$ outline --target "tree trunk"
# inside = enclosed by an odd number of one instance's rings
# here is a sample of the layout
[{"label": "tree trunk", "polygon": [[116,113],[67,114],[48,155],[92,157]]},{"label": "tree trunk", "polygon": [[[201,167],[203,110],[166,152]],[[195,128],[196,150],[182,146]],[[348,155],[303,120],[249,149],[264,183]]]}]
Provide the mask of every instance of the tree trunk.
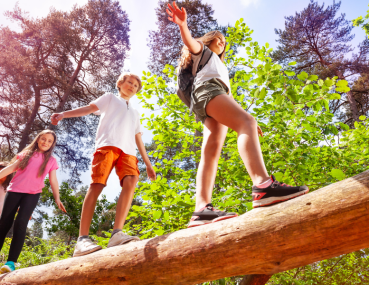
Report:
[{"label": "tree trunk", "polygon": [[40,106],[40,89],[36,88],[34,89],[35,93],[35,101],[34,106],[32,112],[30,116],[27,120],[25,127],[22,132],[22,135],[21,140],[18,147],[18,153],[23,150],[26,146],[28,142],[29,138],[29,135],[30,131],[35,119],[38,112],[38,110]]},{"label": "tree trunk", "polygon": [[[349,103],[351,112],[352,112],[352,116],[354,121],[359,121],[359,110],[358,112],[356,101],[353,95],[351,89],[350,91],[345,94],[347,94],[347,98]],[[345,78],[342,73],[338,70],[337,69],[336,73],[339,79],[344,80]]]},{"label": "tree trunk", "polygon": [[10,283],[31,285],[36,284],[80,284],[136,284],[194,284],[226,277],[248,274],[263,274],[268,275],[303,266],[322,260],[369,247],[369,170],[358,175],[323,188],[306,195],[269,207],[258,208],[238,217],[203,226],[183,230],[149,239],[99,251],[85,256],[68,259],[44,265],[18,270],[0,277],[0,284]]},{"label": "tree trunk", "polygon": [[255,274],[253,275],[247,275],[244,277],[239,285],[265,285],[271,277],[272,275]]}]

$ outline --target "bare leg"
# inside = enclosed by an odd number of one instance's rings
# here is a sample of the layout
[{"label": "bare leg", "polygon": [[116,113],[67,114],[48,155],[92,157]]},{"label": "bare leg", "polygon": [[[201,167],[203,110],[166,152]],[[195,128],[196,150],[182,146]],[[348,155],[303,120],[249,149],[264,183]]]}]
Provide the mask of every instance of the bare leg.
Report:
[{"label": "bare leg", "polygon": [[255,186],[268,180],[269,178],[264,162],[258,137],[257,127],[257,123],[254,117],[249,114],[239,106],[235,100],[229,96],[225,95],[219,95],[211,100],[206,107],[207,114],[218,122],[232,129],[238,133],[238,150],[248,172]]},{"label": "bare leg", "polygon": [[219,123],[212,118],[206,118],[204,126],[203,140],[201,154],[201,158],[198,169],[196,183],[196,211],[203,207],[207,204],[211,202],[211,198],[215,180],[217,170],[218,162],[223,144],[227,133],[228,128],[225,126]]},{"label": "bare leg", "polygon": [[122,229],[124,225],[129,210],[131,206],[136,185],[138,181],[138,176],[130,175],[129,176],[125,176],[123,179],[123,186],[119,199],[117,203],[116,212],[116,216],[114,225],[114,229]]},{"label": "bare leg", "polygon": [[89,234],[89,230],[95,209],[96,203],[99,196],[105,186],[105,185],[98,183],[94,183],[92,184],[91,184],[83,203],[80,226],[80,231],[79,235],[81,236]]}]

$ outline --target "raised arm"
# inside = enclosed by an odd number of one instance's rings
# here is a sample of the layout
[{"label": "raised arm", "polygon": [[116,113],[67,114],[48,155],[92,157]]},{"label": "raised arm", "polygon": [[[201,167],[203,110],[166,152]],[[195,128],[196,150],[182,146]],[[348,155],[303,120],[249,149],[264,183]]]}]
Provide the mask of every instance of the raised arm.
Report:
[{"label": "raised arm", "polygon": [[57,125],[59,121],[65,118],[78,117],[88,115],[99,110],[97,106],[94,104],[90,104],[87,106],[81,107],[73,110],[67,111],[60,113],[54,113],[51,117],[51,122],[53,125]]},{"label": "raised arm", "polygon": [[183,8],[179,9],[174,0],[173,2],[173,6],[171,6],[168,2],[168,6],[169,10],[167,8],[166,11],[169,16],[168,19],[179,26],[180,31],[182,40],[184,43],[188,48],[191,53],[196,54],[200,53],[202,48],[201,44],[197,41],[193,39],[187,25],[187,14],[185,8],[181,7]]},{"label": "raised arm", "polygon": [[9,165],[1,170],[0,173],[0,179],[9,175],[17,170],[20,163],[20,160],[16,160],[15,162],[10,165]]},{"label": "raised arm", "polygon": [[141,155],[146,166],[147,174],[150,180],[156,180],[156,174],[153,168],[149,159],[143,142],[141,137],[141,133],[139,133],[135,135],[135,139],[137,147]]},{"label": "raised arm", "polygon": [[49,174],[49,178],[51,189],[52,189],[54,198],[57,205],[59,209],[66,213],[64,206],[60,200],[59,193],[59,185],[57,180],[56,171],[54,168]]}]

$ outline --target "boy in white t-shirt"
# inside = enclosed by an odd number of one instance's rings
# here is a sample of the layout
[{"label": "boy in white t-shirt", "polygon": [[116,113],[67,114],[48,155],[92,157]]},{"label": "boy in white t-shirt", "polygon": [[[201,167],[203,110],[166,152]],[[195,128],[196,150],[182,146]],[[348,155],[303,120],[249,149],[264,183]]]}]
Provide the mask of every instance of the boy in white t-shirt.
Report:
[{"label": "boy in white t-shirt", "polygon": [[129,101],[142,87],[140,77],[131,73],[123,73],[119,78],[116,85],[119,91],[120,97],[108,93],[93,101],[89,105],[73,110],[60,113],[56,113],[51,116],[51,122],[55,125],[64,118],[78,117],[87,115],[93,113],[101,116],[96,136],[95,152],[92,163],[92,179],[90,187],[84,201],[82,210],[79,236],[73,256],[82,256],[101,249],[101,246],[96,245],[88,236],[89,230],[97,200],[100,194],[105,186],[110,173],[114,166],[119,177],[122,190],[116,208],[116,215],[113,232],[109,242],[108,247],[119,245],[135,240],[139,240],[138,237],[130,236],[123,233],[122,229],[130,207],[132,202],[135,187],[138,181],[139,173],[135,149],[136,145],[146,165],[148,177],[154,181],[156,178],[156,174],[148,158],[141,136],[141,130],[138,111],[132,107]]}]

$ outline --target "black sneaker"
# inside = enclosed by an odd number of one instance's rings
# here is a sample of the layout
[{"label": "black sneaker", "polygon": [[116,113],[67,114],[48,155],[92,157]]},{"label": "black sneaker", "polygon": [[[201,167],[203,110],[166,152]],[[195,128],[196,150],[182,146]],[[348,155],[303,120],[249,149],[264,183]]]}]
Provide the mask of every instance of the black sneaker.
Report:
[{"label": "black sneaker", "polygon": [[216,222],[238,216],[238,214],[236,213],[229,213],[225,212],[215,209],[211,203],[210,203],[205,206],[205,207],[201,208],[198,212],[193,212],[193,214],[188,226],[189,228],[191,227],[204,225],[209,223]]},{"label": "black sneaker", "polygon": [[253,208],[265,206],[273,204],[291,199],[300,196],[309,192],[309,188],[306,186],[298,186],[294,187],[283,183],[278,182],[272,174],[271,178],[273,182],[269,187],[265,188],[258,188],[257,186],[253,186],[252,188],[253,204]]}]

